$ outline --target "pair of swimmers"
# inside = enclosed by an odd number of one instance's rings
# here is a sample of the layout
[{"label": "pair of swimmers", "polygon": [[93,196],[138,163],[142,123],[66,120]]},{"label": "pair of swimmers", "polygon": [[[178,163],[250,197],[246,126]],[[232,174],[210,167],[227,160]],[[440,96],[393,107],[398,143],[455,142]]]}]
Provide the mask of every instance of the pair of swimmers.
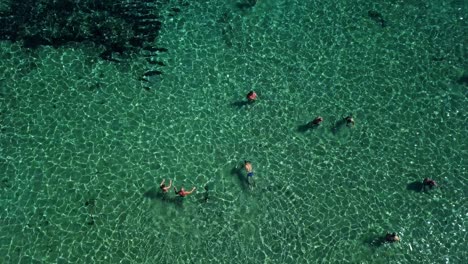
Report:
[{"label": "pair of swimmers", "polygon": [[[307,124],[310,126],[313,127],[320,125],[324,120],[323,117],[319,116]],[[345,121],[347,126],[350,127],[354,126],[355,123],[352,113],[344,118],[344,122]],[[250,91],[246,96],[247,100],[251,103],[256,101],[257,99],[257,95],[255,91]]]},{"label": "pair of swimmers", "polygon": [[[319,116],[315,118],[315,119],[308,123],[308,124],[310,127],[314,127],[318,126],[324,121],[323,117]],[[344,118],[344,121],[348,127],[353,127],[355,123],[354,119],[352,115],[348,115],[348,116]]]},{"label": "pair of swimmers", "polygon": [[[428,186],[431,189],[438,186],[435,180],[428,178],[424,178],[423,181],[423,188],[425,191]],[[400,237],[398,236],[396,232],[392,232],[394,233],[387,233],[385,237],[385,241],[391,243],[400,241]]]},{"label": "pair of swimmers", "polygon": [[[175,194],[179,195],[180,197],[184,197],[196,190],[196,187],[193,187],[190,191],[186,191],[182,186],[178,191],[175,186],[174,188]],[[244,167],[247,172],[247,177],[253,177],[254,174],[251,162],[247,161],[244,161]],[[167,193],[169,191],[172,186],[172,180],[169,180],[169,186],[165,185],[165,180],[164,178],[160,184],[160,189],[161,189],[163,193]]]},{"label": "pair of swimmers", "polygon": [[[186,191],[182,186],[178,191],[174,185],[174,189],[175,193],[176,194],[181,197],[184,197],[196,190],[196,187],[193,187],[190,191]],[[160,184],[160,189],[164,192],[162,193],[167,193],[170,189],[172,185],[172,180],[169,180],[169,184],[167,187],[165,184],[165,180],[164,178]]]}]

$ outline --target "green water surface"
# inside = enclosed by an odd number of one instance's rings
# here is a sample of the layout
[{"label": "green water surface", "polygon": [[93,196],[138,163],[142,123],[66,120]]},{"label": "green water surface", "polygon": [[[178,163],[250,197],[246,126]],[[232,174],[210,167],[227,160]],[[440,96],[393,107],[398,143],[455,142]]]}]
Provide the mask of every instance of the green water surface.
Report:
[{"label": "green water surface", "polygon": [[[157,57],[167,65],[159,68],[163,73],[144,82],[139,79],[148,66],[143,58],[134,54],[119,64],[98,59],[99,48],[89,44],[70,44],[62,48],[43,47],[33,50],[22,48],[20,43],[0,42],[0,263],[377,263],[467,263],[467,83],[466,12],[463,1],[316,1],[258,0],[255,6],[246,8],[226,0],[190,1],[188,6],[174,0],[169,2],[157,46],[169,49]],[[158,186],[162,179],[173,179],[175,187],[197,187],[196,192],[183,199],[160,193]],[[418,183],[425,177],[436,179],[440,188],[420,193]],[[244,171],[239,170],[244,160],[250,160],[254,168],[254,185],[248,184]],[[388,231],[400,233],[401,243],[381,244],[376,241]],[[320,114],[325,120],[317,129],[305,129],[305,124]],[[370,9],[380,12],[387,23],[385,28],[368,16]],[[245,93],[254,89],[260,98],[253,104],[245,104]],[[352,112],[356,123],[351,129],[342,123],[342,119]],[[171,7],[179,7],[181,12],[173,17]]]}]

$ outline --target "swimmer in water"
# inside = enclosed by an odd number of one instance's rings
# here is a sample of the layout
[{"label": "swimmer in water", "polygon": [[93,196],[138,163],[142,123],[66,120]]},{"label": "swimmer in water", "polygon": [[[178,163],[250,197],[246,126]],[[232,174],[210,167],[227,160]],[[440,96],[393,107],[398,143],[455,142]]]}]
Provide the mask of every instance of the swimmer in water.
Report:
[{"label": "swimmer in water", "polygon": [[245,160],[244,163],[244,169],[245,169],[247,173],[247,177],[253,177],[254,174],[253,171],[252,165],[250,161]]},{"label": "swimmer in water", "polygon": [[244,163],[244,168],[247,173],[247,181],[248,183],[251,187],[255,186],[255,183],[253,178],[254,174],[252,164],[250,161],[245,160]]},{"label": "swimmer in water", "polygon": [[250,91],[246,96],[246,97],[249,102],[253,102],[256,101],[257,97],[257,95],[254,91]]},{"label": "swimmer in water", "polygon": [[437,183],[432,179],[428,178],[425,178],[423,181],[423,190],[426,191],[426,187],[429,187],[431,190],[433,187],[437,187]]},{"label": "swimmer in water", "polygon": [[316,117],[313,121],[309,122],[309,127],[314,127],[318,126],[323,122],[323,118],[320,116]]},{"label": "swimmer in water", "polygon": [[195,189],[196,191],[196,187],[193,187],[191,191],[187,191],[182,187],[181,187],[178,192],[175,186],[174,188],[175,194],[179,195],[180,197],[184,197],[188,195],[189,194],[191,194]]},{"label": "swimmer in water", "polygon": [[164,192],[162,193],[167,193],[170,188],[171,188],[172,184],[172,180],[169,180],[169,186],[166,186],[165,184],[165,180],[164,178],[160,184],[160,189]]},{"label": "swimmer in water", "polygon": [[355,124],[354,117],[353,119],[352,114],[350,114],[350,115],[344,118],[345,122],[346,122],[346,126],[351,127],[353,127]]},{"label": "swimmer in water", "polygon": [[398,242],[400,241],[400,237],[394,232],[395,233],[387,233],[385,237],[385,241],[388,242],[392,243],[394,242]]}]

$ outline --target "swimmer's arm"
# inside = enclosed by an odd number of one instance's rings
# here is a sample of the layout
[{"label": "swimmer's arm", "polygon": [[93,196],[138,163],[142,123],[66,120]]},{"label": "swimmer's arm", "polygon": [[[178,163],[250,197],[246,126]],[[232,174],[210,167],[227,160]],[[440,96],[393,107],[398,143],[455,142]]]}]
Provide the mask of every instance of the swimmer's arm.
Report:
[{"label": "swimmer's arm", "polygon": [[190,194],[195,190],[196,190],[196,187],[193,187],[191,191],[185,193]]},{"label": "swimmer's arm", "polygon": [[160,186],[164,184],[165,180],[164,178],[160,184]]},{"label": "swimmer's arm", "polygon": [[167,188],[168,189],[170,189],[172,185],[172,181],[170,178],[169,185]]}]

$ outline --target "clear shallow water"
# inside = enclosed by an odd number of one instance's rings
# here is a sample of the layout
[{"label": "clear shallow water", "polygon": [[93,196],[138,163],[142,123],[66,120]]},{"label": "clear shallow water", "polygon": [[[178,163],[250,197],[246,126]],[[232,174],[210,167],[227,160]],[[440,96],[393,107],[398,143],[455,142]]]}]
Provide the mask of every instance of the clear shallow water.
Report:
[{"label": "clear shallow water", "polygon": [[[73,46],[57,49],[44,47],[34,51],[23,50],[15,44],[1,43],[1,158],[0,263],[212,263],[450,263],[466,263],[467,192],[466,181],[466,85],[458,81],[466,72],[466,38],[462,30],[466,25],[465,11],[459,1],[430,2],[414,1],[330,3],[271,1],[261,1],[252,9],[242,10],[225,0],[182,7],[179,16],[168,17],[157,45],[170,50],[160,55],[166,64],[160,79],[154,79],[148,92],[138,78],[146,70],[144,61],[137,59],[119,64],[98,60],[94,47]],[[162,178],[173,179],[177,187],[198,187],[197,192],[181,201],[171,196],[163,198],[156,189]],[[256,187],[250,189],[235,169],[246,159],[253,161]],[[429,193],[416,192],[411,186],[425,177],[434,178],[442,187]],[[399,244],[376,246],[371,242],[387,231],[399,232],[403,241]],[[300,129],[318,114],[326,119],[319,129],[304,131]],[[260,100],[254,105],[241,106],[245,93],[252,89],[258,92]],[[368,10],[379,10],[387,21],[385,29],[367,16]],[[355,114],[356,126],[351,129],[339,125],[341,118],[349,113]]]}]

